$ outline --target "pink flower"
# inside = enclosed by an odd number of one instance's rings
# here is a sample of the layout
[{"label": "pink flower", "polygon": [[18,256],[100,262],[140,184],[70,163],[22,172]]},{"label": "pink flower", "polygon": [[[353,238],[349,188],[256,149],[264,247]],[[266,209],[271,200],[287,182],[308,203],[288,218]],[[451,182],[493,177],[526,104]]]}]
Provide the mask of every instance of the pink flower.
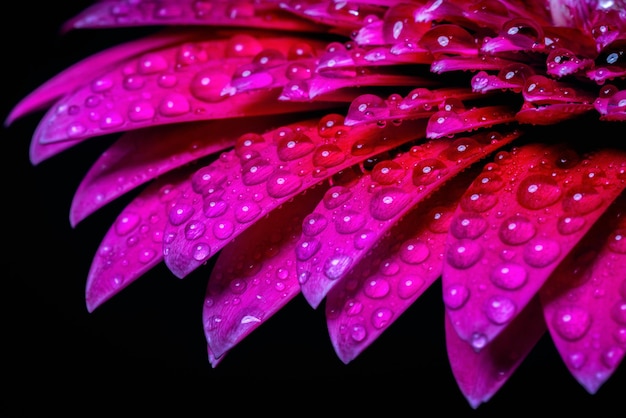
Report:
[{"label": "pink flower", "polygon": [[[625,221],[626,152],[618,134],[626,117],[626,17],[623,2],[485,1],[278,1],[108,0],[95,3],[64,25],[69,34],[88,29],[109,32],[139,27],[152,29],[88,56],[58,74],[19,102],[8,116],[7,124],[45,109],[31,139],[30,160],[35,166],[84,147],[84,141],[109,140],[79,183],[70,206],[70,224],[78,230],[92,218],[109,216],[110,223],[86,273],[86,310],[93,312],[154,268],[181,279],[197,274],[206,284],[201,320],[211,367],[228,362],[227,354],[297,297],[304,297],[313,314],[322,310],[335,356],[348,365],[370,347],[385,345],[384,336],[408,310],[419,307],[423,293],[437,291],[443,306],[434,320],[445,332],[445,346],[452,375],[471,409],[491,400],[544,337],[549,339],[572,378],[589,394],[596,394],[620,367],[626,348],[626,225]],[[114,217],[96,212],[124,201]]]}]

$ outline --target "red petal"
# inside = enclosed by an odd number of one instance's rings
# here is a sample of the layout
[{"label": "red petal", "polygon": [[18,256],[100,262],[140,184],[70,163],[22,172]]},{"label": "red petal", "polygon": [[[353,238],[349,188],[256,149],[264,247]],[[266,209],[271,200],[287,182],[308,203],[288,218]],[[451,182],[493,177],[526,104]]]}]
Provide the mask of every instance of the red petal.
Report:
[{"label": "red petal", "polygon": [[599,220],[575,249],[567,257],[542,288],[540,294],[546,320],[553,340],[562,358],[572,374],[590,394],[594,394],[613,373],[622,361],[626,350],[626,226],[624,219],[624,208],[626,204],[626,195],[622,194]]},{"label": "red petal", "polygon": [[[620,165],[626,163],[626,155],[618,150],[603,150],[582,155],[564,145],[554,146],[529,144],[497,155],[496,164],[489,164],[462,198],[450,230],[442,279],[446,309],[459,336],[479,350],[484,347],[499,334],[532,298],[561,261],[597,220],[624,188],[623,175]],[[566,222],[573,217],[575,222]]]}]

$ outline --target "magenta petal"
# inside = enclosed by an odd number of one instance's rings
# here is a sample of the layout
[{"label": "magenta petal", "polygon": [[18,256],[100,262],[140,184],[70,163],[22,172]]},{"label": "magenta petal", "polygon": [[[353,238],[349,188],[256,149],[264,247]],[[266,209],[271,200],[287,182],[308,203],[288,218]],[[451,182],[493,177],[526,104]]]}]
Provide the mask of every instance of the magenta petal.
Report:
[{"label": "magenta petal", "polygon": [[[165,263],[177,277],[184,277],[207,260],[226,244],[255,222],[296,195],[365,159],[408,141],[414,137],[417,123],[409,121],[398,126],[392,125],[382,128],[373,124],[350,127],[343,126],[343,116],[331,115],[320,120],[311,120],[278,128],[264,134],[245,134],[237,141],[234,150],[224,153],[210,165],[198,171],[189,191],[183,194],[172,209],[166,230]],[[202,224],[204,233],[189,239],[184,231],[191,224]],[[376,142],[381,137],[388,137],[388,141]],[[221,228],[225,223],[230,227]]]},{"label": "magenta petal", "polygon": [[108,28],[157,25],[162,26],[186,25],[191,26],[230,26],[252,28],[278,29],[285,31],[303,31],[321,32],[320,26],[286,13],[279,9],[281,2],[274,0],[268,0],[252,3],[232,1],[163,0],[156,3],[142,1],[109,0],[97,2],[67,22],[63,30],[94,28]]},{"label": "magenta petal", "polygon": [[476,409],[483,403],[487,402],[507,381],[546,331],[546,327],[542,317],[542,309],[537,297],[530,301],[526,307],[496,339],[492,341],[488,347],[479,352],[474,351],[467,342],[459,337],[451,323],[450,317],[446,314],[445,321],[446,341],[448,356],[451,368],[460,389],[472,408]]},{"label": "magenta petal", "polygon": [[194,33],[183,33],[167,30],[140,39],[122,44],[92,55],[77,63],[50,79],[19,102],[10,113],[5,122],[6,127],[17,119],[29,113],[45,108],[61,97],[82,86],[86,80],[91,79],[135,55],[159,48],[193,39]]},{"label": "magenta petal", "polygon": [[294,249],[300,234],[300,226],[304,217],[323,195],[323,188],[318,188],[298,196],[292,201],[275,210],[265,219],[256,223],[240,235],[237,240],[222,249],[214,266],[207,287],[203,311],[203,319],[205,334],[209,348],[211,363],[215,366],[221,357],[254,330],[262,324],[300,292],[294,260]]},{"label": "magenta petal", "polygon": [[231,79],[242,64],[252,63],[258,54],[268,50],[276,51],[288,57],[293,48],[307,48],[314,52],[322,48],[322,42],[295,38],[255,38],[239,31],[235,36],[208,41],[183,43],[179,46],[150,51],[139,56],[117,64],[114,68],[87,80],[82,86],[60,100],[46,113],[38,126],[33,139],[42,143],[47,143],[91,137],[159,125],[235,117],[291,113],[301,111],[332,107],[329,103],[287,103],[276,100],[281,88],[257,90],[236,95],[232,90]]},{"label": "magenta petal", "polygon": [[472,344],[476,350],[481,350],[507,326],[533,297],[567,254],[586,233],[624,188],[620,163],[626,162],[626,155],[621,151],[604,149],[600,151],[582,154],[564,145],[553,146],[530,144],[497,155],[496,163],[487,165],[484,171],[467,190],[461,201],[451,225],[448,239],[442,280],[446,309],[455,328],[462,339]]},{"label": "magenta petal", "polygon": [[[560,354],[571,373],[589,393],[594,394],[613,373],[623,360],[626,350],[626,227],[623,217],[626,197],[623,193],[589,232],[549,279],[541,290],[540,294],[546,320],[553,340]],[[573,217],[569,222],[577,222]]]},{"label": "magenta petal", "polygon": [[163,260],[162,248],[163,244],[163,229],[166,222],[167,207],[179,192],[179,185],[189,176],[190,168],[182,171],[171,172],[152,183],[135,198],[120,214],[103,239],[92,262],[86,285],[86,302],[88,311],[91,312],[125,288],[157,264]]},{"label": "magenta petal", "polygon": [[[409,151],[393,159],[381,161],[372,168],[370,173],[349,187],[338,185],[331,188],[306,222],[316,221],[315,225],[304,225],[303,237],[298,250],[298,269],[301,280],[303,294],[312,307],[317,307],[326,295],[350,270],[360,259],[371,251],[392,226],[416,205],[439,187],[480,159],[518,137],[519,133],[515,132],[508,135],[481,132],[476,134],[458,138],[452,142],[446,139],[431,140],[414,146]],[[317,225],[322,219],[329,225],[322,229]]]},{"label": "magenta petal", "polygon": [[[127,133],[102,154],[83,178],[76,192],[71,206],[70,219],[71,224],[75,225],[92,213],[123,194],[140,185],[171,170],[208,155],[222,151],[233,146],[237,138],[250,130],[266,129],[270,122],[267,118],[248,118],[241,120],[230,119],[224,120],[162,126],[155,128],[148,128]],[[282,119],[278,117],[272,124]]]},{"label": "magenta petal", "polygon": [[[463,192],[471,181],[471,172],[462,177],[456,177],[429,198],[407,214],[389,230],[378,231],[375,256],[363,258],[349,274],[329,291],[325,307],[328,328],[332,344],[338,357],[345,363],[349,363],[368,347],[407,309],[411,306],[430,285],[440,277],[443,266],[443,256],[449,221]],[[355,237],[355,253],[362,250],[359,242],[365,244],[369,236],[364,233]],[[315,218],[307,218],[320,220],[314,212]],[[308,226],[305,219],[304,230]],[[371,251],[369,245],[365,251]]]}]

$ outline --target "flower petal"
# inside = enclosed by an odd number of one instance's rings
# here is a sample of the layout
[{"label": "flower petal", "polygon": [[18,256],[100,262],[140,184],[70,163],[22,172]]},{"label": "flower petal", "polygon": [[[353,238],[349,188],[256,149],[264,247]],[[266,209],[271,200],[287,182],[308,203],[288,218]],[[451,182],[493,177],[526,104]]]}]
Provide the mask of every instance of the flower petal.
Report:
[{"label": "flower petal", "polygon": [[[626,224],[623,219],[626,195],[622,194],[593,227],[548,280],[540,292],[546,322],[553,340],[560,354],[571,373],[589,393],[594,394],[613,373],[622,361],[626,351]],[[576,222],[575,218],[570,218],[572,222]]]},{"label": "flower petal", "polygon": [[211,363],[215,366],[223,355],[268,319],[300,292],[294,260],[294,249],[300,234],[302,219],[322,196],[324,189],[320,187],[306,192],[269,214],[268,217],[256,223],[241,234],[238,238],[222,249],[212,270],[207,287],[203,311],[203,322],[210,355]]},{"label": "flower petal", "polygon": [[[485,165],[485,171],[477,178],[461,200],[450,229],[442,280],[446,310],[459,336],[473,346],[475,350],[481,350],[507,326],[533,297],[557,266],[609,206],[624,188],[622,165],[626,162],[626,156],[622,151],[605,149],[582,154],[567,146],[529,144],[497,155],[496,164]],[[572,217],[576,222],[567,222]]]},{"label": "flower petal", "polygon": [[98,307],[125,288],[146,272],[163,260],[163,230],[166,220],[167,208],[180,192],[180,187],[187,179],[191,170],[187,168],[168,173],[151,184],[129,203],[119,215],[104,237],[92,262],[86,283],[86,302],[88,311],[92,312]]},{"label": "flower petal", "polygon": [[398,221],[420,202],[428,197],[443,184],[453,178],[474,163],[500,147],[504,146],[519,136],[519,132],[513,132],[507,135],[494,132],[481,132],[476,134],[458,138],[454,141],[440,139],[419,143],[395,158],[379,162],[365,175],[350,187],[340,185],[330,188],[311,216],[304,221],[325,220],[329,227],[321,229],[316,225],[303,227],[303,237],[298,254],[298,270],[304,296],[313,307],[317,307],[326,295],[364,256],[370,252]]},{"label": "flower petal", "polygon": [[448,356],[453,373],[461,391],[473,409],[486,402],[503,386],[546,331],[546,326],[542,319],[542,309],[537,297],[534,297],[524,309],[497,338],[492,341],[489,346],[479,352],[474,351],[457,333],[450,317],[446,314],[445,323],[446,341]]}]

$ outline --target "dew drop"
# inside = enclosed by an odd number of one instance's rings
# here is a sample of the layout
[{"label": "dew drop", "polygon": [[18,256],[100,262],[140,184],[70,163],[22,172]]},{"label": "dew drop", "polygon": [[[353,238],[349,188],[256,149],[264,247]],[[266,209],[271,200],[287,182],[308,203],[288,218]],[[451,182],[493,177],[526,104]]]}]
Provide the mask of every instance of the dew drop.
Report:
[{"label": "dew drop", "polygon": [[483,249],[481,245],[473,241],[462,239],[450,244],[446,253],[446,259],[451,266],[460,269],[466,269],[474,265],[483,255]]},{"label": "dew drop", "polygon": [[316,254],[319,250],[321,246],[320,241],[314,238],[307,238],[300,241],[297,246],[295,250],[296,254],[296,258],[300,261],[307,261]]},{"label": "dew drop", "polygon": [[410,201],[410,196],[403,189],[396,187],[386,187],[376,191],[370,201],[370,212],[373,218],[383,221],[389,220],[399,214],[404,209],[406,209]]},{"label": "dew drop", "polygon": [[192,79],[190,83],[190,93],[196,98],[203,101],[212,103],[224,100],[228,95],[222,93],[230,83],[230,77],[225,74],[222,70],[216,69],[208,69],[197,73]]},{"label": "dew drop", "polygon": [[612,369],[618,366],[624,356],[624,351],[622,348],[615,346],[609,348],[603,352],[601,357],[602,361],[608,368]]},{"label": "dew drop", "polygon": [[362,312],[363,308],[363,304],[357,300],[353,299],[351,299],[345,302],[344,310],[347,316],[356,316],[360,314]]},{"label": "dew drop", "polygon": [[599,208],[603,202],[603,198],[596,190],[596,189],[590,186],[575,186],[567,191],[562,202],[563,208],[565,212],[583,215],[591,212]]},{"label": "dew drop", "polygon": [[470,344],[476,352],[480,351],[482,349],[486,346],[488,342],[488,338],[483,334],[477,332],[472,335]]},{"label": "dew drop", "polygon": [[526,269],[522,266],[518,264],[510,262],[505,262],[495,267],[491,272],[490,279],[495,285],[503,289],[510,290],[514,290],[520,288],[526,283],[528,276]]},{"label": "dew drop", "polygon": [[176,204],[170,209],[169,216],[169,220],[172,225],[177,226],[182,224],[190,219],[194,212],[194,210],[192,206],[185,204]]},{"label": "dew drop", "polygon": [[367,333],[366,328],[362,325],[353,325],[350,332],[350,335],[353,340],[357,342],[361,342],[365,340],[367,337]]},{"label": "dew drop", "polygon": [[186,239],[191,241],[200,238],[204,233],[206,228],[204,223],[200,221],[193,221],[186,224],[184,230],[184,234]]},{"label": "dew drop", "polygon": [[611,316],[615,321],[621,325],[626,325],[626,300],[620,300],[614,304],[611,308]]},{"label": "dew drop", "polygon": [[465,285],[459,284],[455,284],[447,287],[444,291],[443,296],[443,300],[447,308],[454,310],[460,309],[467,301],[470,295],[470,291]]},{"label": "dew drop", "polygon": [[177,116],[187,113],[191,110],[190,104],[187,98],[183,94],[177,93],[171,93],[165,96],[159,105],[159,112],[164,116],[170,117]]},{"label": "dew drop", "polygon": [[579,370],[584,366],[587,360],[587,358],[585,354],[581,352],[574,352],[576,353],[571,353],[568,357],[568,361],[572,368]]},{"label": "dew drop", "polygon": [[230,221],[224,220],[214,224],[212,228],[213,233],[215,237],[221,240],[227,239],[233,235],[234,229],[234,224]]},{"label": "dew drop", "polygon": [[526,217],[519,215],[514,215],[503,221],[499,229],[499,237],[502,242],[509,245],[519,245],[527,242],[534,237],[536,233],[536,229],[533,223]]},{"label": "dew drop", "polygon": [[344,152],[337,145],[331,144],[323,144],[318,147],[313,154],[312,161],[314,165],[319,167],[328,168],[336,166],[344,162],[346,156]]},{"label": "dew drop", "polygon": [[572,306],[566,306],[558,309],[555,313],[552,319],[553,326],[559,335],[566,340],[573,341],[580,339],[586,334],[591,324],[591,317],[588,312],[588,311],[580,307]]},{"label": "dew drop", "polygon": [[399,297],[403,299],[409,299],[415,296],[418,292],[424,285],[424,280],[419,277],[410,275],[404,277],[398,282],[397,287],[397,292]]},{"label": "dew drop", "polygon": [[561,250],[560,244],[556,241],[546,238],[539,238],[529,242],[524,248],[523,256],[525,261],[530,265],[538,268],[545,267],[555,261],[560,256]]},{"label": "dew drop", "polygon": [[560,200],[562,194],[562,190],[558,185],[554,179],[546,175],[538,174],[533,174],[524,179],[520,184],[517,193],[517,200],[523,207],[536,210],[549,206]]},{"label": "dew drop", "polygon": [[131,121],[135,122],[139,122],[149,120],[153,118],[156,112],[151,102],[147,101],[138,101],[133,103],[129,106],[128,113],[128,117]]},{"label": "dew drop", "polygon": [[342,205],[349,200],[352,196],[352,191],[348,188],[344,186],[335,186],[327,190],[323,198],[323,203],[325,208],[329,210],[335,209]]},{"label": "dew drop", "polygon": [[377,235],[372,231],[368,229],[364,229],[354,235],[354,239],[353,240],[355,249],[362,250],[371,247],[375,243]]},{"label": "dew drop", "polygon": [[324,265],[324,269],[323,269],[325,276],[331,280],[336,280],[343,276],[346,272],[347,273],[352,264],[352,258],[346,255],[338,255],[327,259]]},{"label": "dew drop", "polygon": [[575,216],[564,215],[559,218],[557,224],[557,229],[560,234],[565,235],[569,235],[577,232],[581,230],[585,226],[586,222],[583,217]]},{"label": "dew drop", "polygon": [[279,139],[277,146],[278,157],[283,161],[290,161],[295,160],[313,152],[315,146],[312,140],[305,134],[301,132],[294,132],[290,135],[288,135]]},{"label": "dew drop", "polygon": [[386,279],[380,278],[370,280],[364,284],[364,294],[368,297],[372,299],[380,299],[385,297],[389,294],[390,290],[390,284]]},{"label": "dew drop", "polygon": [[117,219],[115,226],[115,232],[121,236],[125,236],[137,227],[141,219],[141,218],[138,214],[130,212],[126,212]]},{"label": "dew drop", "polygon": [[268,195],[274,198],[282,198],[293,194],[299,190],[302,184],[302,181],[300,177],[285,170],[277,170],[269,176],[267,180],[266,187]]},{"label": "dew drop", "polygon": [[347,210],[342,212],[339,216],[337,216],[334,223],[336,231],[342,234],[346,234],[353,233],[361,229],[365,225],[366,221],[365,216],[361,213],[351,210]]},{"label": "dew drop", "polygon": [[315,212],[306,216],[303,221],[302,226],[302,234],[309,236],[313,236],[317,235],[323,231],[328,225],[328,221],[326,217],[319,213]]},{"label": "dew drop", "polygon": [[388,308],[383,307],[376,310],[372,313],[371,321],[373,326],[377,329],[383,329],[389,325],[394,315],[392,310]]},{"label": "dew drop", "polygon": [[155,257],[156,255],[156,251],[150,248],[146,248],[139,252],[138,261],[143,264],[147,264],[151,262]]},{"label": "dew drop", "polygon": [[206,243],[197,243],[191,250],[191,255],[195,261],[204,261],[210,256],[211,252],[210,246]]},{"label": "dew drop", "polygon": [[498,203],[498,198],[496,193],[485,193],[475,192],[472,188],[467,193],[462,196],[460,203],[461,207],[466,211],[471,212],[483,213],[494,207]]},{"label": "dew drop", "polygon": [[419,264],[425,261],[430,255],[430,251],[427,244],[423,242],[418,239],[410,239],[403,243],[398,253],[400,259],[404,262],[412,265]]},{"label": "dew drop", "polygon": [[236,220],[241,223],[247,223],[252,221],[258,217],[261,213],[261,209],[258,204],[251,201],[243,202],[237,205],[234,209],[234,215]]},{"label": "dew drop", "polygon": [[481,236],[488,228],[488,222],[482,215],[474,213],[463,213],[453,218],[450,225],[450,231],[453,236],[459,239],[469,238],[470,239],[475,239]]},{"label": "dew drop", "polygon": [[168,64],[166,58],[160,54],[156,53],[147,53],[140,58],[138,62],[138,71],[142,74],[152,74],[164,71],[168,68]]},{"label": "dew drop", "polygon": [[100,120],[99,125],[100,129],[112,129],[117,128],[124,124],[125,120],[123,116],[119,113],[115,111],[105,113]]},{"label": "dew drop", "polygon": [[412,174],[412,181],[415,186],[426,186],[440,179],[442,172],[448,167],[440,160],[431,158],[427,158],[420,161],[414,166]]},{"label": "dew drop", "polygon": [[485,312],[488,319],[497,325],[501,325],[510,321],[516,315],[516,305],[510,298],[502,296],[494,296],[486,300]]},{"label": "dew drop", "polygon": [[203,201],[203,213],[205,217],[211,218],[215,218],[220,216],[224,214],[228,210],[229,206],[227,202],[218,197],[210,195],[207,195]]},{"label": "dew drop", "polygon": [[405,172],[404,168],[398,163],[394,161],[386,160],[387,161],[382,161],[376,164],[370,174],[372,181],[382,185],[389,185],[400,182],[404,178]]}]

